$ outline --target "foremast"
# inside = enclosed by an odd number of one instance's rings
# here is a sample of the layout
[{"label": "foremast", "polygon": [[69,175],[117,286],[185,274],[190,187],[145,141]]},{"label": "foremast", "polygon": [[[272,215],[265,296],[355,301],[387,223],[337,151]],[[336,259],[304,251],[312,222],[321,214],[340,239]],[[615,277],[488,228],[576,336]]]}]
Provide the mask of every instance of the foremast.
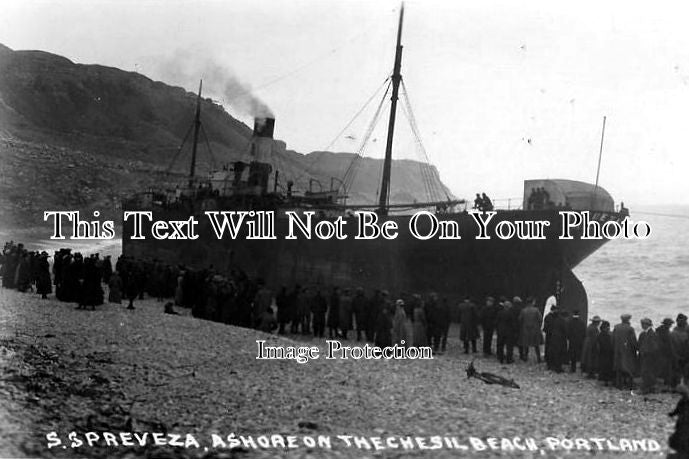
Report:
[{"label": "foremast", "polygon": [[399,88],[401,80],[401,71],[402,47],[401,40],[404,11],[404,4],[402,3],[400,11],[395,58],[393,72],[391,79],[392,83],[392,89],[390,115],[388,126],[387,139],[383,169],[382,180],[379,198],[379,203],[378,212],[382,215],[387,215],[388,211],[389,201],[392,159],[392,152],[397,103],[398,99]]},{"label": "foremast", "polygon": [[199,86],[199,91],[197,97],[197,101],[194,121],[193,128],[193,134],[192,151],[190,168],[189,177],[189,187],[191,188],[193,185],[195,173],[198,140],[201,124],[200,115],[201,103],[202,81],[201,79]]}]

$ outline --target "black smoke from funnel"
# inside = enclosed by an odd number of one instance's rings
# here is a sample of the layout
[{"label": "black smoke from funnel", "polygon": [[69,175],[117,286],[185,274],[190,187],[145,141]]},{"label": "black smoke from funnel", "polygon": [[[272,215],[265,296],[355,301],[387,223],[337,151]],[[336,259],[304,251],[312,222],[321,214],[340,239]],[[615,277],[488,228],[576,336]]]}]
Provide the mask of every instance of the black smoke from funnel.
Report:
[{"label": "black smoke from funnel", "polygon": [[188,51],[180,50],[170,57],[158,63],[155,77],[165,82],[188,88],[198,87],[199,79],[203,79],[203,94],[220,99],[232,109],[255,118],[272,118],[273,114],[268,105],[253,93],[250,85],[240,80],[230,69],[211,59]]}]

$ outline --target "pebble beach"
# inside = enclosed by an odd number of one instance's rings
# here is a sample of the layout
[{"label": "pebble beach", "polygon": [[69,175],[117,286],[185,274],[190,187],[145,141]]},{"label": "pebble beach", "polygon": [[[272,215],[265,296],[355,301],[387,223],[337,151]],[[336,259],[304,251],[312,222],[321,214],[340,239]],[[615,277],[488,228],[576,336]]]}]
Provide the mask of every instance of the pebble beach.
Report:
[{"label": "pebble beach", "polygon": [[[162,303],[151,300],[138,301],[135,310],[107,303],[94,311],[74,310],[74,305],[0,288],[0,361],[3,377],[0,383],[0,457],[368,457],[437,456],[524,457],[660,457],[667,454],[667,439],[675,424],[667,415],[676,405],[677,394],[663,393],[645,395],[605,387],[578,374],[551,374],[534,362],[501,365],[493,358],[462,354],[456,329],[451,329],[447,352],[430,360],[311,360],[305,365],[292,360],[256,360],[256,339],[275,345],[324,345],[324,341],[299,336],[283,337],[192,318],[183,309],[180,315],[164,315]],[[166,432],[168,445],[127,446],[118,435],[116,445],[104,443],[102,432]],[[374,438],[436,437],[453,438],[438,449],[376,447]],[[252,443],[231,447],[228,435],[258,438],[273,435],[297,438],[298,447],[253,447]],[[516,380],[521,389],[486,384],[477,379],[467,379],[465,369],[474,357],[476,368]],[[625,439],[638,441],[634,452],[614,450]],[[642,440],[654,440],[660,447],[659,452],[638,448]],[[303,438],[332,440],[329,445],[304,446]],[[85,432],[100,432],[99,440],[87,447]],[[539,447],[534,450],[514,449],[529,439]],[[597,450],[592,438],[611,440]],[[500,440],[520,438],[511,448]],[[369,440],[347,445],[357,435]],[[179,446],[190,437],[198,443]],[[555,440],[562,441],[556,449],[548,448]],[[179,435],[177,442],[171,441],[171,434]]]}]

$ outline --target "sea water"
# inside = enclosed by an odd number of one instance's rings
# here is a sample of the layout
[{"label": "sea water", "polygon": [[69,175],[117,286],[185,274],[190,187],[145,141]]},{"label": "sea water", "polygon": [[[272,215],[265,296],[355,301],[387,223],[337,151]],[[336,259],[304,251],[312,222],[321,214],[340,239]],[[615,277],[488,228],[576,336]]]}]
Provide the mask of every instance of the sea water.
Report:
[{"label": "sea water", "polygon": [[675,320],[680,311],[689,317],[689,206],[650,206],[630,209],[633,220],[645,220],[651,225],[652,235],[646,240],[611,240],[575,268],[574,272],[584,285],[589,298],[589,318],[596,314],[613,325],[619,322],[619,316],[624,313],[632,314],[632,324],[639,330],[639,319],[649,317],[657,327],[665,316]]}]

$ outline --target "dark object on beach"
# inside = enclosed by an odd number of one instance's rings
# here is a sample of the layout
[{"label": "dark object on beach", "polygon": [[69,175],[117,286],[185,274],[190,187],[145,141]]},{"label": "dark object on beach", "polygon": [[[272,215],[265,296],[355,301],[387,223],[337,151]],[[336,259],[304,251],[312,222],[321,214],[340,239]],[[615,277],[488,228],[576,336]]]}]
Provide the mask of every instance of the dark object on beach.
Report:
[{"label": "dark object on beach", "polygon": [[667,414],[671,417],[677,417],[677,421],[675,426],[675,430],[669,437],[668,444],[676,453],[668,455],[668,458],[684,458],[689,457],[689,388],[683,384],[676,389],[681,393],[681,397],[672,413]]},{"label": "dark object on beach", "polygon": [[167,314],[178,315],[180,314],[175,311],[173,306],[174,306],[172,302],[167,302],[164,306],[164,313]]},{"label": "dark object on beach", "polygon": [[512,379],[507,379],[503,377],[490,373],[486,372],[479,372],[475,369],[474,364],[473,359],[467,368],[466,372],[469,379],[473,377],[479,379],[488,384],[497,384],[517,389],[520,389],[520,386]]},{"label": "dark object on beach", "polygon": [[298,427],[300,428],[312,430],[317,430],[319,425],[315,423],[310,421],[301,421],[298,423]]}]

